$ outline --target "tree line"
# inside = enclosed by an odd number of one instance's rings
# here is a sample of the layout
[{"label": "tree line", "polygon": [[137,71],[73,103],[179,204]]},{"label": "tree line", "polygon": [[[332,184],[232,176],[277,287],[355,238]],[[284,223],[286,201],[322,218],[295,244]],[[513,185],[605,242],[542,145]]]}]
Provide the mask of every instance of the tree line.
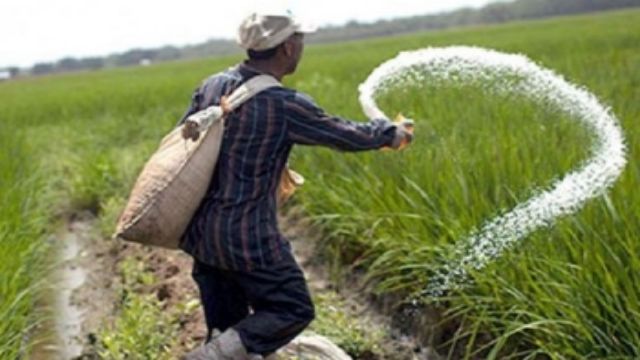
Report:
[{"label": "tree line", "polygon": [[322,42],[328,42],[359,39],[371,37],[391,35],[456,27],[474,25],[502,23],[512,21],[592,12],[640,6],[640,0],[518,0],[510,2],[495,2],[478,9],[467,8],[439,14],[418,16],[391,20],[382,20],[374,23],[362,24],[354,21],[339,27],[324,28],[312,37],[311,41]]},{"label": "tree line", "polygon": [[[499,23],[510,21],[599,11],[640,6],[640,0],[517,0],[509,2],[495,2],[478,9],[468,8],[431,15],[416,16],[391,20],[383,20],[372,23],[361,23],[353,21],[341,26],[325,27],[308,37],[309,43],[326,43],[375,37],[472,25]],[[27,69],[20,69],[16,67],[9,67],[4,70],[14,76],[21,74],[41,75],[51,73],[84,70],[94,70],[110,67],[140,65],[170,60],[200,58],[233,54],[241,52],[233,41],[224,39],[212,39],[200,44],[180,47],[172,46],[150,49],[133,49],[125,52],[102,57],[73,58],[67,57],[54,62],[40,62]]]}]

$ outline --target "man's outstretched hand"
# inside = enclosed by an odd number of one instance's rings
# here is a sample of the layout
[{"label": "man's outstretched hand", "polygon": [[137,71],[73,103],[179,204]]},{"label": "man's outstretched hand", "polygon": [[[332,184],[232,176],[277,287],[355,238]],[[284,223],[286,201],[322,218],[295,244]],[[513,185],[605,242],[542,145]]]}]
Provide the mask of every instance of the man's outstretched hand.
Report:
[{"label": "man's outstretched hand", "polygon": [[395,136],[390,146],[390,148],[397,150],[401,150],[410,144],[413,140],[414,122],[413,120],[405,118],[402,114],[398,114],[394,122],[396,125],[396,129]]}]

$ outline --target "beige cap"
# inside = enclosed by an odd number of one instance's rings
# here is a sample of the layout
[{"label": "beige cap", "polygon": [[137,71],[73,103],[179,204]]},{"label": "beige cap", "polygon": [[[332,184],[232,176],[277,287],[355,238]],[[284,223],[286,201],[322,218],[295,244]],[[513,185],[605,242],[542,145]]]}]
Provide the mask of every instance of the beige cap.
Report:
[{"label": "beige cap", "polygon": [[307,25],[300,23],[293,17],[289,15],[269,15],[253,13],[242,22],[238,30],[237,43],[243,48],[249,50],[260,51],[273,48],[285,41],[288,37],[297,32],[306,33],[310,33],[316,30],[316,26]]}]

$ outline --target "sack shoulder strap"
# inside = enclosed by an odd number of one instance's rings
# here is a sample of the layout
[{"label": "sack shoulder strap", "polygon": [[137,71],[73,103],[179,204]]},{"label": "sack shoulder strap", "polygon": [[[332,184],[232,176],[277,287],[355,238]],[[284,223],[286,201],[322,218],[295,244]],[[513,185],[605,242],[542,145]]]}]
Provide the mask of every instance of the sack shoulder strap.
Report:
[{"label": "sack shoulder strap", "polygon": [[261,74],[253,77],[241,85],[227,97],[227,101],[231,111],[232,111],[257,94],[269,88],[282,86],[280,82],[270,75]]},{"label": "sack shoulder strap", "polygon": [[236,109],[248,100],[257,94],[271,87],[280,87],[282,86],[273,76],[261,74],[253,77],[241,85],[225,98],[225,109],[218,105],[213,105],[188,116],[187,120],[197,122],[199,131],[206,130],[213,122],[222,118],[227,110],[229,112]]}]

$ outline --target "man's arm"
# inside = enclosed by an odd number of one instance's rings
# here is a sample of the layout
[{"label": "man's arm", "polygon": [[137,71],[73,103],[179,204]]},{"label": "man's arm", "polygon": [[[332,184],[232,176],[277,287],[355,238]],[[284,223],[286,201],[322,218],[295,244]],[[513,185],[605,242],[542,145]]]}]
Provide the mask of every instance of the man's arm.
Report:
[{"label": "man's arm", "polygon": [[211,76],[203,81],[200,87],[196,88],[193,93],[191,99],[191,103],[181,118],[176,125],[177,126],[183,124],[189,116],[211,105],[211,102],[216,95],[221,95],[228,94],[229,90],[228,83],[220,82],[221,76],[218,74]]},{"label": "man's arm", "polygon": [[323,145],[346,151],[361,151],[381,148],[387,146],[392,147],[398,141],[398,136],[405,136],[397,131],[397,125],[386,119],[377,119],[364,123],[346,120],[338,117],[328,115],[308,97],[297,92],[293,98],[284,100],[284,105],[288,136],[290,141],[297,144],[310,145]]}]

